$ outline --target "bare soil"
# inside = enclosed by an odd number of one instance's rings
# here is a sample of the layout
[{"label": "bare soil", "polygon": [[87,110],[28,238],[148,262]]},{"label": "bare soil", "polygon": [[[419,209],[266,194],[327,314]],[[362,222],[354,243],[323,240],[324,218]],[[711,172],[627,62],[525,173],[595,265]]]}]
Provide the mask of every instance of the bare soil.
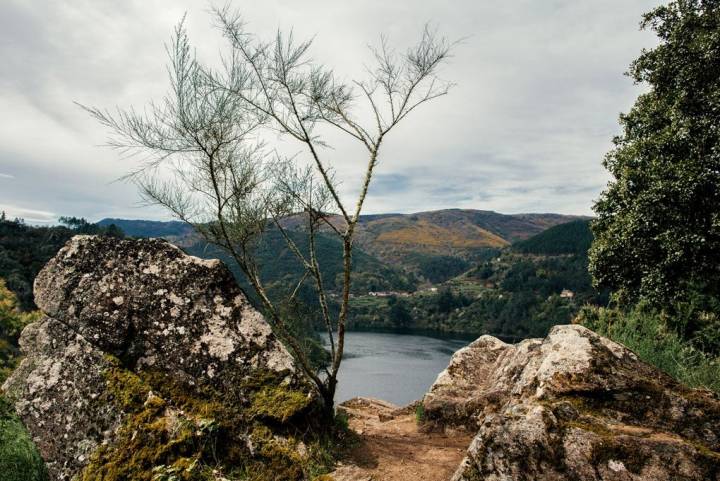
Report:
[{"label": "bare soil", "polygon": [[416,418],[414,406],[402,408],[380,400],[361,398],[357,398],[341,404],[341,408],[348,414],[350,427],[358,436],[358,442],[354,444],[347,456],[332,475],[336,481],[448,481],[462,460],[473,436],[468,432],[449,430],[443,433],[434,432],[426,433],[419,428]]}]

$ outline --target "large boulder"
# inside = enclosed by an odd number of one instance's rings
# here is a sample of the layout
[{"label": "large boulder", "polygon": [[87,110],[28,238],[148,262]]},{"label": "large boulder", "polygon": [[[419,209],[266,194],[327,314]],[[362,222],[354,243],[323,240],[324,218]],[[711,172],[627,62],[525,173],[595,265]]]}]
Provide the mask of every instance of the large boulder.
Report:
[{"label": "large boulder", "polygon": [[[35,284],[36,303],[47,316],[25,328],[20,341],[25,358],[3,387],[47,462],[52,480],[81,480],[220,479],[223,467],[272,466],[268,479],[276,476],[301,479],[290,426],[306,429],[316,405],[317,396],[300,375],[290,354],[274,335],[262,315],[251,306],[230,273],[219,261],[200,260],[161,240],[118,240],[106,237],[76,236],[40,271]],[[274,456],[272,463],[262,461]]]},{"label": "large boulder", "polygon": [[434,428],[448,425],[465,427],[477,433],[452,481],[497,480],[566,480],[720,480],[720,399],[710,392],[685,388],[658,370],[639,360],[633,352],[578,325],[556,326],[545,339],[534,339],[511,345],[486,335],[454,355],[447,369],[442,372],[423,400],[425,416]]},{"label": "large boulder", "polygon": [[164,370],[181,372],[204,382],[212,380],[213,385],[223,384],[222,389],[232,390],[238,385],[237,374],[243,376],[246,368],[266,368],[276,371],[294,372],[294,364],[290,355],[276,339],[261,314],[252,308],[228,269],[219,260],[204,260],[184,254],[180,249],[162,240],[118,241],[110,237],[76,236],[39,273],[35,282],[35,297],[37,306],[49,316],[63,323],[97,347],[122,359],[127,363],[151,366]]}]

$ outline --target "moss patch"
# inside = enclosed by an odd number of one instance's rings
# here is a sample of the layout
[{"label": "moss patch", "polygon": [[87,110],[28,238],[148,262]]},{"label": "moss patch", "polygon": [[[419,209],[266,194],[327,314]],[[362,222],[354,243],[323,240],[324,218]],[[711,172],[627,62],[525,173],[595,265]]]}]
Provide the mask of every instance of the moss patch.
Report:
[{"label": "moss patch", "polygon": [[106,370],[103,374],[106,379],[108,391],[113,395],[114,401],[117,407],[127,412],[134,412],[142,408],[143,405],[152,389],[149,385],[136,375],[129,371],[120,367],[116,361],[108,356],[107,358],[112,361],[112,367]]},{"label": "moss patch", "polygon": [[214,436],[212,423],[189,419],[174,412],[160,399],[155,397],[150,399],[142,411],[129,417],[117,433],[115,443],[109,446],[102,446],[97,450],[79,478],[79,481],[119,481],[123,480],[144,481],[207,481],[215,479],[208,463],[212,460]]},{"label": "moss patch", "polygon": [[264,387],[253,395],[250,413],[254,416],[278,421],[284,423],[307,408],[311,402],[311,398],[305,393],[287,388],[283,386],[271,386]]},{"label": "moss patch", "polygon": [[[107,357],[112,365],[104,373],[112,400],[127,416],[115,435],[113,444],[99,447],[77,480],[85,481],[203,481],[215,479],[217,474],[233,480],[269,481],[281,479],[290,481],[312,479],[331,470],[335,459],[333,446],[337,445],[337,439],[321,429],[308,428],[306,421],[302,423],[303,431],[292,422],[313,409],[313,398],[306,389],[285,385],[276,373],[258,372],[239,381],[236,397],[224,396],[211,387],[186,383],[159,372],[143,372],[138,375],[122,367],[118,359]],[[306,444],[299,442],[301,434]]]}]

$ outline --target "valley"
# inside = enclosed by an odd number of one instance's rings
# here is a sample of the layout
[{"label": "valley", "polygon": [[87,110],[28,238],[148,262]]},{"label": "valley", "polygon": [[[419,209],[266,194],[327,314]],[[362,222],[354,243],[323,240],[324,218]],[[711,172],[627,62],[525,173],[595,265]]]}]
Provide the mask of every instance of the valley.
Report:
[{"label": "valley", "polygon": [[[490,334],[512,339],[543,336],[552,325],[568,322],[583,304],[605,304],[608,296],[593,289],[587,270],[587,250],[592,240],[587,218],[549,214],[506,215],[488,211],[450,209],[416,214],[391,214],[364,216],[360,224],[355,251],[349,327],[356,330],[388,330],[425,331],[475,335]],[[189,227],[177,222],[159,222],[104,218],[99,226],[118,225],[127,235],[135,237],[164,237],[195,256],[225,260],[249,295],[253,296],[252,290],[224,253],[202,241]],[[302,275],[302,266],[288,248],[278,231],[269,229],[257,249],[262,278],[276,297],[287,296]],[[338,239],[327,230],[318,236],[318,258],[329,293],[330,309],[336,312],[342,264]],[[306,283],[300,286],[298,297],[307,307],[305,313],[316,328],[321,327],[313,286]],[[284,226],[301,249],[307,249],[307,237],[301,215],[284,220]]]}]

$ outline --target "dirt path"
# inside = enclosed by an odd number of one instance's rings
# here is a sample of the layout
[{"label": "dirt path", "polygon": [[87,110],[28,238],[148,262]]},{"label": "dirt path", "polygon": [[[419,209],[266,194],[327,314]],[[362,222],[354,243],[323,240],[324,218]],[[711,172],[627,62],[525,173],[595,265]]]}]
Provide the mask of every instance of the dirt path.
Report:
[{"label": "dirt path", "polygon": [[337,481],[448,481],[460,463],[472,439],[471,435],[465,432],[427,433],[420,432],[416,422],[414,409],[410,408],[400,409],[396,406],[379,400],[356,398],[341,405],[350,417],[350,427],[359,435],[360,441],[351,451],[348,457],[331,476]]}]

